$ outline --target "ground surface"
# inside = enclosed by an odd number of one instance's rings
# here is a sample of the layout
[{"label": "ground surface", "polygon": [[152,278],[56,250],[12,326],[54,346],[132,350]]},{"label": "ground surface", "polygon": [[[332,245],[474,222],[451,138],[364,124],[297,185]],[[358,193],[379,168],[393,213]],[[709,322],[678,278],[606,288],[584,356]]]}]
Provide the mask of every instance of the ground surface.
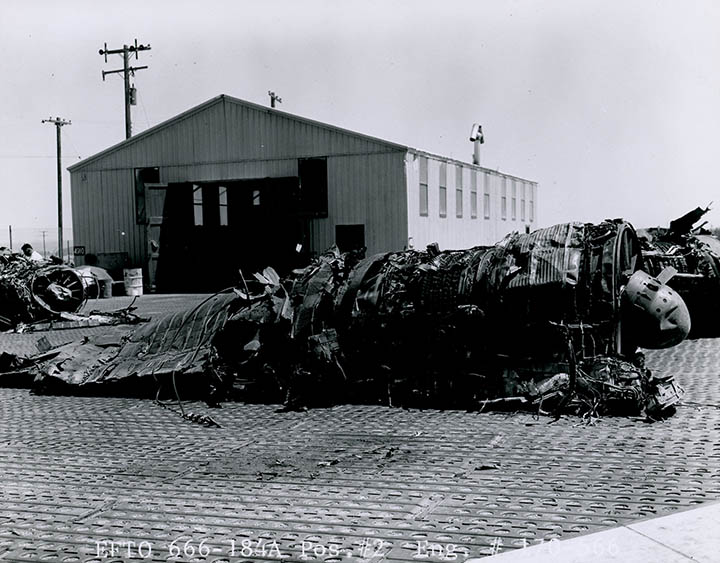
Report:
[{"label": "ground surface", "polygon": [[[258,561],[262,560],[387,561],[458,561],[605,529],[720,498],[720,380],[720,339],[690,340],[671,350],[647,353],[649,368],[675,373],[687,391],[683,405],[670,420],[652,425],[635,418],[605,418],[590,426],[576,417],[555,421],[530,415],[406,410],[374,406],[349,406],[279,414],[274,406],[226,404],[219,411],[198,403],[185,404],[187,410],[212,416],[223,427],[209,428],[188,422],[149,400],[34,396],[24,389],[0,389],[0,561]],[[138,312],[154,316],[200,302],[201,296],[142,296]],[[31,354],[40,335],[0,335],[0,351]],[[52,332],[48,337],[52,345],[107,328]],[[87,308],[110,309],[129,304],[129,297],[93,302]]]}]

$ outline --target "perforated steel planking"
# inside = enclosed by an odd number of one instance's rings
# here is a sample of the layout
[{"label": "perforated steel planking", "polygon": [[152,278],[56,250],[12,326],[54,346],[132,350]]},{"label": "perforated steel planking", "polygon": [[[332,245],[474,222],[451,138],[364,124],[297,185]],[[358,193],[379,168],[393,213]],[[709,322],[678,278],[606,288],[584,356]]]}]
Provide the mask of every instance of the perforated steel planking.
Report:
[{"label": "perforated steel planking", "polygon": [[3,561],[109,562],[114,561],[446,561],[486,555],[599,530],[720,498],[720,416],[717,380],[720,339],[688,341],[673,349],[648,353],[648,366],[658,372],[672,369],[688,392],[676,417],[652,425],[635,418],[604,418],[591,423],[577,418],[549,419],[530,415],[405,410],[374,406],[350,406],[279,414],[274,406],[231,404],[213,412],[198,404],[187,404],[186,409],[209,413],[223,425],[220,429],[191,424],[151,401],[113,398],[41,397],[16,389],[0,389],[0,555]]}]

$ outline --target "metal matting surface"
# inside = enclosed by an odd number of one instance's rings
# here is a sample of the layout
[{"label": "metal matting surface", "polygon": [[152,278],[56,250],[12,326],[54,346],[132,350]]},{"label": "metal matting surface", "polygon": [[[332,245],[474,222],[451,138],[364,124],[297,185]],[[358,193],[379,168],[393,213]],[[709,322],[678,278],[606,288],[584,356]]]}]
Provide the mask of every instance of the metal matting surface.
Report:
[{"label": "metal matting surface", "polygon": [[390,409],[383,406],[344,406],[300,412],[276,412],[278,406],[227,404],[217,411],[196,403],[185,404],[187,410],[211,415],[223,428],[209,428],[188,422],[151,401],[134,399],[35,396],[22,389],[0,389],[0,558],[4,561],[108,562],[113,561],[386,561],[458,561],[608,528],[720,498],[719,339],[691,340],[674,349],[648,353],[648,366],[659,372],[673,371],[687,391],[684,406],[668,421],[649,424],[638,418],[604,418],[591,425],[578,418],[537,418],[530,414]]}]

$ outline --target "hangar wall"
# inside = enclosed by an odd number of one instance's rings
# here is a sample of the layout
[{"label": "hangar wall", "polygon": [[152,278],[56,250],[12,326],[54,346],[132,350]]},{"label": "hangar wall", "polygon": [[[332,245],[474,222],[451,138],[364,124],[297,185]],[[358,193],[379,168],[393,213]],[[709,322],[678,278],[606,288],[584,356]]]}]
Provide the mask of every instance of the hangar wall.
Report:
[{"label": "hangar wall", "polygon": [[[443,248],[463,248],[494,243],[510,231],[536,227],[537,183],[425,152],[223,95],[221,95],[70,167],[75,246],[84,246],[87,253],[128,256],[126,267],[146,267],[150,258],[148,220],[140,218],[146,186],[137,181],[138,170],[151,169],[157,179],[150,182],[168,186],[167,191],[191,184],[234,182],[257,180],[268,186],[292,186],[292,182],[269,182],[278,178],[299,180],[302,159],[321,158],[326,162],[327,211],[303,216],[307,224],[306,244],[311,252],[321,252],[336,242],[337,228],[360,233],[369,254],[437,243]],[[445,209],[440,210],[441,177],[444,181]],[[262,221],[280,221],[271,214],[264,214]],[[262,223],[257,236],[274,225]],[[236,241],[224,241],[231,253]],[[239,230],[225,230],[237,237]],[[185,196],[176,193],[184,206]],[[296,220],[285,212],[285,220]]]},{"label": "hangar wall", "polygon": [[413,247],[420,249],[436,241],[442,249],[461,249],[479,245],[493,245],[512,231],[524,232],[528,227],[531,231],[537,228],[537,183],[470,164],[419,151],[411,150],[406,160],[407,183],[408,237],[412,239]]},{"label": "hangar wall", "polygon": [[135,221],[135,169],[158,167],[160,183],[203,182],[298,176],[298,158],[327,157],[328,191],[328,218],[310,218],[312,251],[320,252],[335,242],[336,224],[364,224],[368,252],[403,248],[406,238],[407,219],[403,160],[406,148],[380,140],[346,131],[225,96],[220,96],[71,167],[72,207],[76,246],[85,246],[87,253],[127,253],[131,266],[142,266],[147,258],[146,226]]}]

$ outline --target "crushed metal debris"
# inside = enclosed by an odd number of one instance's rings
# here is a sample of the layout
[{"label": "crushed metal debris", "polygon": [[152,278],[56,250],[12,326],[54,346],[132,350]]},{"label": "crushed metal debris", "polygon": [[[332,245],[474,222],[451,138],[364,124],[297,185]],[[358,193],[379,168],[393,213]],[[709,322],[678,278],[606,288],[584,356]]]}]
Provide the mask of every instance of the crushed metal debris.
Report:
[{"label": "crushed metal debris", "polygon": [[133,324],[146,321],[132,313],[132,306],[122,310],[109,313],[94,311],[86,315],[77,314],[88,301],[93,276],[87,272],[59,264],[38,263],[16,254],[0,254],[0,329],[18,333],[122,324]]},{"label": "crushed metal debris", "polygon": [[710,209],[709,205],[704,209],[699,207],[672,221],[668,228],[658,227],[637,230],[641,245],[645,271],[652,275],[658,275],[665,267],[673,267],[678,273],[667,284],[681,295],[689,310],[693,326],[692,336],[720,336],[720,245],[720,240],[704,229],[706,222],[695,226]]},{"label": "crushed metal debris", "polygon": [[513,233],[494,246],[441,252],[436,247],[364,257],[356,252],[341,254],[335,247],[283,280],[270,268],[184,312],[171,315],[138,328],[120,341],[100,343],[91,339],[69,344],[32,358],[26,372],[34,375],[35,393],[156,393],[156,399],[176,399],[184,417],[180,395],[206,398],[211,404],[227,399],[284,403],[287,409],[351,402],[383,403],[401,407],[527,409],[546,414],[575,413],[589,418],[607,414],[645,414],[653,419],[671,415],[683,392],[671,376],[657,377],[645,368],[641,348],[666,348],[683,341],[690,329],[688,312],[681,298],[665,285],[674,272],[666,268],[653,277],[642,271],[641,248],[632,225],[617,219],[599,224],[567,223],[525,234]]}]

